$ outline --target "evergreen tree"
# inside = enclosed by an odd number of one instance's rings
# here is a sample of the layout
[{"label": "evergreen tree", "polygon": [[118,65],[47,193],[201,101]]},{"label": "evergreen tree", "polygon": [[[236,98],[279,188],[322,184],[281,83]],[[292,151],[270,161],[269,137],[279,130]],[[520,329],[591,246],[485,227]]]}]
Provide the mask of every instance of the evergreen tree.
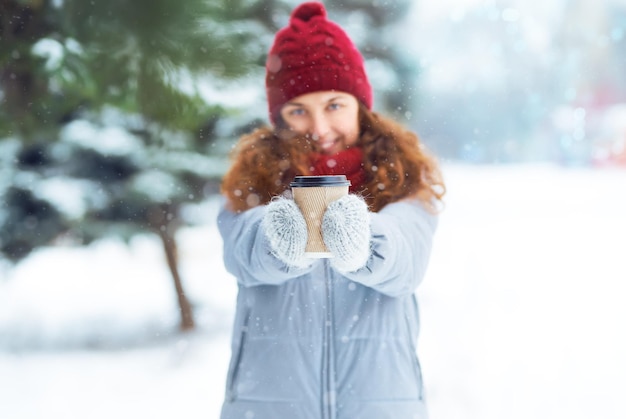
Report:
[{"label": "evergreen tree", "polygon": [[139,232],[153,231],[161,238],[179,300],[183,330],[194,327],[191,306],[185,294],[178,269],[175,232],[186,221],[180,214],[184,205],[202,200],[214,190],[221,173],[220,160],[215,158],[218,123],[232,111],[199,94],[202,84],[241,77],[262,66],[265,50],[260,37],[271,23],[272,9],[260,6],[261,2],[217,0],[187,0],[175,3],[167,0],[103,1],[62,0],[0,0],[0,221],[0,254],[14,263],[22,260],[34,250],[61,237],[85,244],[110,234],[128,238]]}]

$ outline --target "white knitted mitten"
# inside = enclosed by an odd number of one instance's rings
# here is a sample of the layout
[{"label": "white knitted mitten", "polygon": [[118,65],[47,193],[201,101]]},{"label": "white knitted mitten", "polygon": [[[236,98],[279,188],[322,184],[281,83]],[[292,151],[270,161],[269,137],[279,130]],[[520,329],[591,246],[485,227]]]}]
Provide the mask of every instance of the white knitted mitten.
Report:
[{"label": "white knitted mitten", "polygon": [[304,253],[308,236],[306,223],[298,207],[293,200],[282,198],[276,198],[267,205],[266,213],[262,221],[261,226],[267,238],[271,248],[272,253],[279,259],[290,266],[299,267],[305,267],[308,263],[304,257]]},{"label": "white knitted mitten", "polygon": [[342,272],[352,272],[364,267],[370,256],[370,219],[367,206],[363,199],[355,195],[346,195],[329,204],[322,220],[322,233],[325,244],[334,257],[330,261],[335,268]]}]

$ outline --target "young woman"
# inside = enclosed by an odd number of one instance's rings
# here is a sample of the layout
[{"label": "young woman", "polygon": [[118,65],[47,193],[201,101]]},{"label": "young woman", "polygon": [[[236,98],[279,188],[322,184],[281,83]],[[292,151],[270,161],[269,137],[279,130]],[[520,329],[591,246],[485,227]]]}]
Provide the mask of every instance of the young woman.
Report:
[{"label": "young woman", "polygon": [[[419,325],[415,289],[424,277],[436,226],[437,212],[445,189],[436,162],[427,153],[415,134],[389,119],[371,111],[372,93],[361,55],[342,29],[328,19],[322,3],[311,2],[299,5],[291,14],[289,25],[278,32],[267,59],[266,84],[271,127],[261,128],[242,138],[235,151],[232,166],[223,179],[222,190],[227,200],[217,219],[224,243],[224,259],[227,270],[237,278],[239,289],[232,341],[232,355],[221,419],[426,419],[421,369],[415,352]],[[329,259],[305,258],[306,227],[300,210],[291,198],[289,184],[296,175],[345,174],[351,182],[350,193],[327,206],[322,225],[323,238],[333,257]]]}]

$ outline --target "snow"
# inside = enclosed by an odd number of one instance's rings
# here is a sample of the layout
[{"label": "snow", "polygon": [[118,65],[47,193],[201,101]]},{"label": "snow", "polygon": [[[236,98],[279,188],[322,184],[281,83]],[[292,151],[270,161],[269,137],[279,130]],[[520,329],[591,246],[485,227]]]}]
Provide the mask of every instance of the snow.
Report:
[{"label": "snow", "polygon": [[[419,349],[432,419],[599,418],[625,418],[626,341],[622,327],[626,306],[622,303],[626,279],[624,252],[626,243],[626,171],[614,169],[562,168],[550,165],[478,166],[447,164],[443,167],[449,191],[427,277],[418,290],[422,321]],[[179,233],[181,268],[187,292],[196,308],[197,331],[178,334],[175,295],[158,240],[149,236],[137,236],[128,247],[115,240],[100,241],[86,248],[56,247],[39,251],[12,270],[0,270],[0,415],[3,419],[62,418],[218,418],[229,357],[229,335],[236,293],[234,279],[225,272],[221,261],[221,242],[214,222],[217,200],[204,207],[208,223]]]},{"label": "snow", "polygon": [[98,127],[97,125],[87,120],[78,119],[67,124],[63,129],[61,135],[65,142],[72,143],[83,146],[88,149],[93,148],[105,155],[117,155],[121,156],[143,153],[143,146],[140,139],[122,127],[117,124],[113,126]]}]

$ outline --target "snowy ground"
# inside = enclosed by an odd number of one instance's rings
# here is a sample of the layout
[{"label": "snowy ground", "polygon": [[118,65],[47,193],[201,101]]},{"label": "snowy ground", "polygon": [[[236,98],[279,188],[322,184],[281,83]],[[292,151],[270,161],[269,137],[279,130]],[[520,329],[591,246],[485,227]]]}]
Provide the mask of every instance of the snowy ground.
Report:
[{"label": "snowy ground", "polygon": [[[626,337],[624,332],[626,276],[626,171],[557,168],[549,166],[471,167],[448,165],[445,169],[449,192],[427,279],[418,292],[422,313],[422,331],[419,347],[432,419],[600,418],[615,419],[626,417],[623,399],[626,389]],[[186,287],[196,306],[198,331],[185,335],[176,334],[176,309],[172,287],[157,243],[149,237],[136,238],[129,249],[114,241],[101,242],[85,249],[56,248],[38,252],[14,270],[0,270],[0,417],[4,419],[195,418],[218,418],[229,353],[228,339],[235,295],[234,281],[222,269],[220,239],[213,224],[181,232],[181,257]],[[205,209],[211,216],[216,208],[210,204]]]}]

